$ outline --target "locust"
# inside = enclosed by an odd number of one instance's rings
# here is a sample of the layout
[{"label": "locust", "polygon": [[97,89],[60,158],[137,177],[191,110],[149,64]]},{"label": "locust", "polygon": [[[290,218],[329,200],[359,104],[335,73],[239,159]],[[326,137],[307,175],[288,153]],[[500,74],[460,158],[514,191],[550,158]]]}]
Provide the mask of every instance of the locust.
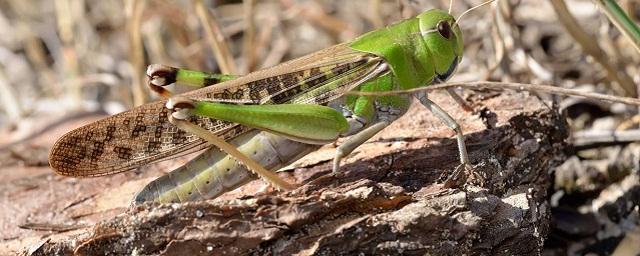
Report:
[{"label": "locust", "polygon": [[[433,113],[455,132],[460,164],[450,179],[454,180],[471,169],[463,132],[457,122],[422,91],[406,94],[377,96],[348,94],[351,92],[369,92],[404,91],[447,81],[454,73],[462,58],[463,46],[462,33],[455,18],[445,10],[432,9],[382,29],[366,33],[349,42],[342,43],[290,61],[240,77],[195,71],[159,65],[150,65],[147,71],[150,88],[168,98],[140,106],[89,124],[65,134],[54,145],[49,156],[50,166],[60,175],[80,177],[102,176],[132,170],[147,164],[207,149],[190,162],[151,182],[135,195],[134,202],[181,202],[215,197],[259,177],[277,188],[286,190],[296,187],[276,176],[274,172],[325,144],[335,142],[338,138],[349,136],[337,149],[333,161],[333,173],[339,172],[340,160],[408,111],[411,101],[417,101]],[[164,88],[174,83],[190,84],[201,88],[176,96]],[[452,90],[447,91],[464,107],[464,101]]]}]

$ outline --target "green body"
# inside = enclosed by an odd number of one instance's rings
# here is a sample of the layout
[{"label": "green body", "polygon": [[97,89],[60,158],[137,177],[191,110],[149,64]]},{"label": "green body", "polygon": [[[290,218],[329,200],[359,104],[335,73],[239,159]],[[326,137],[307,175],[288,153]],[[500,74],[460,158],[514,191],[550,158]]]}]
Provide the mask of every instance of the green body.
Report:
[{"label": "green body", "polygon": [[[235,144],[248,156],[257,153],[256,161],[273,171],[298,158],[301,154],[278,154],[291,150],[307,153],[316,147],[308,144],[325,144],[351,132],[358,132],[382,117],[392,121],[398,116],[389,113],[405,113],[411,100],[410,96],[343,96],[347,92],[353,90],[376,92],[416,88],[447,79],[456,67],[462,53],[462,37],[453,17],[442,10],[430,10],[416,17],[361,36],[349,43],[334,46],[325,50],[229,81],[183,94],[182,96],[196,101],[196,108],[189,112],[196,115],[190,121]],[[168,113],[163,101],[148,104],[77,129],[65,135],[55,144],[50,156],[50,164],[59,174],[77,176],[97,176],[124,171],[149,163],[207,147],[206,142],[197,137],[176,131],[174,126],[166,121]],[[244,183],[247,171],[215,149],[210,149],[195,160],[150,184],[138,196],[136,201],[155,200],[166,201],[191,200],[190,194],[218,195],[218,192],[206,193],[208,189],[219,190],[220,182],[229,181],[223,187],[228,189]],[[167,79],[171,81],[205,86],[236,77],[177,69]],[[354,128],[342,113],[346,112],[364,121],[363,126]],[[277,163],[268,161],[274,154],[279,156]],[[382,113],[381,109],[391,109],[396,112]],[[262,132],[256,133],[253,129],[268,131],[277,135]]]},{"label": "green body", "polygon": [[[415,17],[390,26],[385,29],[369,32],[357,38],[347,45],[353,50],[381,57],[389,66],[391,72],[374,78],[354,89],[367,92],[377,91],[406,90],[431,84],[437,74],[444,74],[459,61],[463,48],[461,32],[455,24],[452,16],[442,10],[430,10]],[[338,112],[332,114],[330,110],[320,106],[271,105],[254,107],[248,106],[226,106],[222,104],[211,104],[201,103],[197,108],[196,114],[238,123],[260,129],[274,132],[292,139],[309,143],[326,143],[334,140],[347,129],[345,121],[337,116]],[[410,103],[409,98],[402,96],[382,96],[378,97],[362,96],[346,96],[346,107],[353,113],[370,121],[374,118],[374,103],[406,111]],[[432,29],[443,19],[451,24],[453,36],[448,40]],[[334,83],[329,83],[316,90],[323,91],[333,89]],[[314,91],[301,94],[298,98],[312,98]],[[295,99],[291,102],[296,103]]]}]

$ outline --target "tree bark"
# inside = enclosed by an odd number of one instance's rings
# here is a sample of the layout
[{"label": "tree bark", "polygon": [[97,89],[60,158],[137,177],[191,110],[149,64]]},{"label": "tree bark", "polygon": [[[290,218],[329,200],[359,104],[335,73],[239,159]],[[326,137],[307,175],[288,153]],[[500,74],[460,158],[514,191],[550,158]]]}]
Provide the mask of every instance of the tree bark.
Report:
[{"label": "tree bark", "polygon": [[514,92],[486,93],[473,92],[465,96],[477,112],[466,113],[445,94],[437,93],[429,97],[448,111],[462,126],[473,166],[468,182],[455,188],[445,188],[443,184],[459,163],[453,132],[420,106],[413,106],[407,115],[360,148],[344,162],[339,175],[330,175],[332,146],[326,147],[280,173],[281,177],[303,185],[292,191],[241,194],[264,185],[260,181],[252,182],[244,188],[220,199],[180,204],[156,205],[147,204],[132,208],[125,213],[102,221],[92,227],[54,235],[30,252],[47,256],[52,253],[89,255],[102,254],[235,255],[350,255],[354,254],[377,255],[453,255],[468,254],[513,255],[539,254],[549,228],[549,206],[546,200],[551,171],[563,158],[564,141],[567,136],[564,118],[536,97]]}]

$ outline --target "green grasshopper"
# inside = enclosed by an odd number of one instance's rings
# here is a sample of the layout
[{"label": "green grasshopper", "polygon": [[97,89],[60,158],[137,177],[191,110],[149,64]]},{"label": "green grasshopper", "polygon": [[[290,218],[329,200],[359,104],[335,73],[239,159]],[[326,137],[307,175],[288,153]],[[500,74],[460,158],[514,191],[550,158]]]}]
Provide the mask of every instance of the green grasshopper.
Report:
[{"label": "green grasshopper", "polygon": [[[351,136],[337,148],[333,162],[334,173],[339,170],[340,160],[406,112],[412,100],[416,99],[455,131],[460,160],[456,173],[469,169],[469,161],[462,131],[456,121],[422,92],[406,95],[374,96],[345,95],[349,91],[372,92],[407,90],[445,81],[450,78],[461,60],[463,48],[462,34],[455,18],[445,11],[434,9],[382,29],[367,33],[350,42],[340,44],[285,63],[240,77],[224,76],[157,65],[150,66],[147,73],[151,88],[162,95],[171,95],[162,87],[177,82],[204,87],[169,99],[146,104],[125,112],[111,116],[67,133],[55,143],[49,157],[50,166],[59,174],[70,176],[98,176],[122,172],[150,163],[209,148],[187,164],[152,182],[136,195],[135,202],[153,201],[172,202],[211,198],[254,179],[251,170],[278,188],[290,190],[293,186],[280,179],[273,172],[325,144],[330,143],[343,136]],[[463,102],[453,91],[449,91],[456,100]]]}]

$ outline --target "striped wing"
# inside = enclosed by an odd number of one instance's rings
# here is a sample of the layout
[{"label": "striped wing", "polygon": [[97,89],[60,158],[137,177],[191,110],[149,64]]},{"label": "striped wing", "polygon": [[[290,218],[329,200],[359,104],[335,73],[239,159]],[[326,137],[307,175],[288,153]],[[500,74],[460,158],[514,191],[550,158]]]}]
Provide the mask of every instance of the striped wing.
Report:
[{"label": "striped wing", "polygon": [[[168,121],[169,110],[164,107],[166,100],[146,104],[125,112],[105,118],[67,133],[54,144],[49,156],[50,165],[58,174],[70,176],[99,176],[126,171],[151,163],[200,150],[208,146],[204,140],[180,130]],[[371,74],[382,61],[377,57],[356,52],[343,45],[337,45],[330,48],[230,81],[186,93],[182,96],[196,99],[241,104],[275,104],[286,103],[308,91],[320,92],[317,98],[322,100],[306,103],[325,104],[361,83],[363,78]],[[193,116],[191,121],[227,140],[234,138],[252,129],[238,124],[213,119]]]}]

